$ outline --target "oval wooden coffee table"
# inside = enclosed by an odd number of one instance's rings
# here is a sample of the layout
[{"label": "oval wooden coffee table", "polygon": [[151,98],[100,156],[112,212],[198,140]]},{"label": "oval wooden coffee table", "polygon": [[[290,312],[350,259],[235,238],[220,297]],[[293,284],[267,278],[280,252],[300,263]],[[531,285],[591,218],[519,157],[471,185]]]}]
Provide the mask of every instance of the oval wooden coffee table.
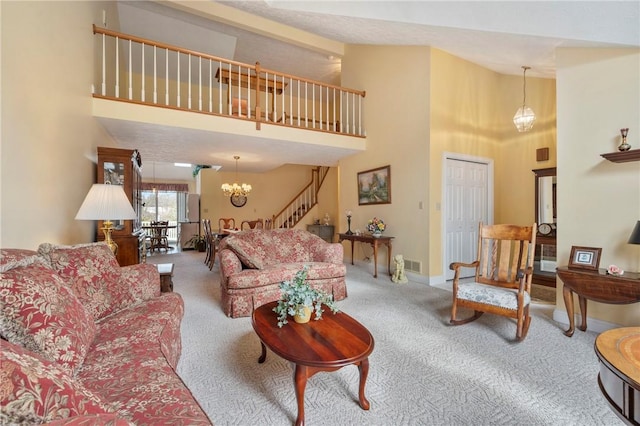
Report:
[{"label": "oval wooden coffee table", "polygon": [[360,374],[359,395],[359,404],[365,411],[371,406],[365,396],[365,386],[369,368],[368,357],[374,349],[374,339],[370,332],[362,325],[347,314],[340,312],[334,315],[326,308],[320,321],[312,320],[307,324],[298,324],[291,320],[280,329],[277,325],[277,314],[272,310],[278,302],[271,302],[255,309],[252,315],[252,325],[261,342],[262,354],[257,362],[262,363],[266,360],[266,347],[284,359],[295,364],[294,381],[298,412],[295,426],[304,425],[304,395],[307,379],[321,371],[334,371],[351,364],[357,365]]}]

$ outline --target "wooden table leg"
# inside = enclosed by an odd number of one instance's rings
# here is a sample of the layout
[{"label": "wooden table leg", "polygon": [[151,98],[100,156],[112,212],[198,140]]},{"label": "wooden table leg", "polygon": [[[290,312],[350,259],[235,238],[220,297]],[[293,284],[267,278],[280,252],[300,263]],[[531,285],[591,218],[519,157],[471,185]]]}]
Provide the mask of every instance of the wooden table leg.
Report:
[{"label": "wooden table leg", "polygon": [[388,263],[388,270],[389,276],[392,276],[391,270],[390,268],[392,247],[390,241],[387,245]]},{"label": "wooden table leg", "polygon": [[374,278],[377,278],[377,245],[378,247],[377,241],[374,241],[373,245],[373,249],[374,267]]},{"label": "wooden table leg", "polygon": [[351,264],[354,265],[354,246],[355,242],[354,241],[350,241],[351,247]]},{"label": "wooden table leg", "polygon": [[582,331],[586,331],[587,329],[587,301],[585,297],[578,295],[581,315],[581,325],[577,327]]},{"label": "wooden table leg", "polygon": [[304,426],[305,422],[304,403],[304,394],[307,380],[308,376],[307,367],[302,365],[296,365],[294,373],[295,391],[297,403],[298,411],[297,418],[294,426]]},{"label": "wooden table leg", "polygon": [[358,367],[360,375],[359,392],[359,403],[362,409],[369,410],[370,406],[369,402],[365,396],[365,388],[367,376],[368,376],[369,364],[368,358],[367,358],[358,363]]},{"label": "wooden table leg", "polygon": [[571,289],[563,285],[563,297],[569,321],[569,329],[564,332],[565,336],[571,337],[574,333],[575,328],[574,317],[574,308],[573,293]]},{"label": "wooden table leg", "polygon": [[261,355],[258,361],[260,363],[264,363],[265,359],[266,361],[267,350],[266,352],[266,347],[262,341],[261,342]]}]

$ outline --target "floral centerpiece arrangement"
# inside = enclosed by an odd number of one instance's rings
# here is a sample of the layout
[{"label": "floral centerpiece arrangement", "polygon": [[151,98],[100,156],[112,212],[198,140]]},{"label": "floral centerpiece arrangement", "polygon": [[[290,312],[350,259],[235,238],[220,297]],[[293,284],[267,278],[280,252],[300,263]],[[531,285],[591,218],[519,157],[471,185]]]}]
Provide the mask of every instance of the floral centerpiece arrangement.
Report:
[{"label": "floral centerpiece arrangement", "polygon": [[273,309],[278,315],[278,328],[288,323],[287,316],[289,315],[293,316],[296,322],[304,323],[309,321],[312,311],[315,311],[315,320],[320,320],[324,311],[321,304],[325,304],[334,314],[339,311],[332,296],[319,290],[312,288],[306,280],[308,271],[306,267],[297,272],[293,280],[281,282],[280,286],[281,294],[281,298]]},{"label": "floral centerpiece arrangement", "polygon": [[383,220],[376,217],[373,217],[375,218],[369,220],[367,225],[366,227],[367,231],[368,231],[373,234],[380,234],[385,230],[386,226]]}]

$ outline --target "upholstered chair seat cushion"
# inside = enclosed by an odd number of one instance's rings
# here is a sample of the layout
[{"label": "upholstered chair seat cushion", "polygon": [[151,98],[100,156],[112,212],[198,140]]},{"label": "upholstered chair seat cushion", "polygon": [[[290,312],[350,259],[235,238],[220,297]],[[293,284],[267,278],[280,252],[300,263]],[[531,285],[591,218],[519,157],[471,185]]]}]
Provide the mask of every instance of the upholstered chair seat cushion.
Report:
[{"label": "upholstered chair seat cushion", "polygon": [[[517,290],[486,285],[481,283],[472,282],[460,283],[458,287],[458,298],[466,300],[475,301],[512,310],[517,310]],[[525,306],[530,304],[530,293],[524,292],[524,302]]]}]

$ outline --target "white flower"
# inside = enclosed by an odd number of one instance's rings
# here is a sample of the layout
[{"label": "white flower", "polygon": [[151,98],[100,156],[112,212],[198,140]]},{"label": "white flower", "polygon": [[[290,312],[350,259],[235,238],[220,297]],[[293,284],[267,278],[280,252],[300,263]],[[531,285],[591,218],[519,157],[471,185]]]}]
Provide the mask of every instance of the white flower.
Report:
[{"label": "white flower", "polygon": [[610,265],[607,270],[607,272],[611,275],[619,276],[623,275],[624,271],[622,269],[615,265]]}]

